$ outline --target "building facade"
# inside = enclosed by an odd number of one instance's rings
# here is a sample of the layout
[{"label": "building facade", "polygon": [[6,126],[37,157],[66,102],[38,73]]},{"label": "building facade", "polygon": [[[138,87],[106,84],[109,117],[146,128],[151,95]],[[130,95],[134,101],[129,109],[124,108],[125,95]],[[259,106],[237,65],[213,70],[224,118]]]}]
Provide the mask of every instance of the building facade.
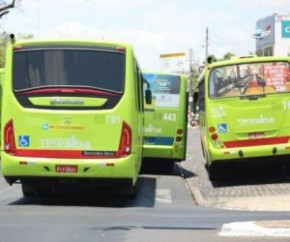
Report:
[{"label": "building facade", "polygon": [[256,39],[256,54],[259,56],[290,56],[290,15],[283,15],[273,14],[273,15],[260,19],[256,23],[256,31],[254,35]]}]

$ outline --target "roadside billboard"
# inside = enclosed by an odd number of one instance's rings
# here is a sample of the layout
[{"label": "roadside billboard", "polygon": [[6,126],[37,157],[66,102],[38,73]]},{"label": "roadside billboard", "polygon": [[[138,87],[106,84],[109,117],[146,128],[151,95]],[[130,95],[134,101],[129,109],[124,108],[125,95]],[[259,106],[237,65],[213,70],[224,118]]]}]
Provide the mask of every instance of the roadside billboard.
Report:
[{"label": "roadside billboard", "polygon": [[188,68],[186,64],[186,53],[182,52],[177,52],[173,53],[170,53],[160,54],[160,59],[161,67],[160,69],[164,71],[183,73],[188,69]]},{"label": "roadside billboard", "polygon": [[269,46],[274,45],[275,39],[275,18],[274,16],[270,16],[263,19],[260,19],[256,24],[256,30],[254,35],[256,39],[256,47],[259,47],[255,49],[260,49],[266,47],[264,46]]},{"label": "roadside billboard", "polygon": [[284,38],[290,38],[290,20],[285,20],[281,21],[281,37]]}]

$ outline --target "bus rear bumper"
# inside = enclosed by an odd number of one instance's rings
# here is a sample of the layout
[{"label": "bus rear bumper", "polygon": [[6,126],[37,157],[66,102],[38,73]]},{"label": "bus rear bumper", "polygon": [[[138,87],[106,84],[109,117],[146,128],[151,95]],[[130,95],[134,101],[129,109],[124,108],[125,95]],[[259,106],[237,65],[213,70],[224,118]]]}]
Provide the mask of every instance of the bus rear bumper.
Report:
[{"label": "bus rear bumper", "polygon": [[245,147],[226,149],[218,149],[211,147],[209,150],[209,161],[210,163],[215,162],[223,162],[235,160],[236,161],[245,161],[251,159],[259,158],[280,159],[283,155],[283,157],[290,156],[290,144],[288,145],[282,144],[284,145],[273,145],[249,147]]},{"label": "bus rear bumper", "polygon": [[143,158],[157,158],[166,159],[170,160],[181,161],[185,159],[184,149],[183,145],[178,146],[174,147],[173,146],[157,145],[144,145],[143,148]]},{"label": "bus rear bumper", "polygon": [[2,154],[1,161],[1,171],[7,182],[11,184],[15,182],[24,180],[28,178],[43,178],[66,179],[64,178],[73,179],[110,180],[131,180],[133,185],[135,184],[139,173],[140,166],[140,162],[137,155],[133,154],[126,157],[114,159],[56,159],[42,158],[16,157],[5,154]]}]

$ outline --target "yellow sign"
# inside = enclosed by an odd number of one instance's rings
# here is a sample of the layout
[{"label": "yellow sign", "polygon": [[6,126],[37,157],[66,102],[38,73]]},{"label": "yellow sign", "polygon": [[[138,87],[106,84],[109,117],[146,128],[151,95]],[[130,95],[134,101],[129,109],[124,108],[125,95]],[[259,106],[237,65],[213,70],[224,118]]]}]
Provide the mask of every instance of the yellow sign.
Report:
[{"label": "yellow sign", "polygon": [[170,53],[164,54],[160,54],[160,58],[172,58],[181,57],[185,57],[186,54],[183,52],[179,52],[175,53]]}]

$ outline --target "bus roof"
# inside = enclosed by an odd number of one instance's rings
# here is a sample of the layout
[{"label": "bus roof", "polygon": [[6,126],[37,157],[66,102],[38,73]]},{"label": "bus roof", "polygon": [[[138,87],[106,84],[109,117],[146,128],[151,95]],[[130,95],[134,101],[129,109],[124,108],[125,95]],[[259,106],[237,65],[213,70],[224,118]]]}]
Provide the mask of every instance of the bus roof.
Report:
[{"label": "bus roof", "polygon": [[13,42],[11,42],[14,46],[21,45],[29,46],[30,45],[34,45],[32,46],[39,45],[45,45],[47,44],[56,45],[60,44],[65,45],[70,45],[74,44],[79,45],[77,44],[86,45],[98,45],[110,47],[114,47],[118,46],[127,48],[131,48],[132,44],[125,42],[111,41],[103,40],[99,40],[75,39],[21,39],[17,39]]},{"label": "bus roof", "polygon": [[290,57],[284,56],[265,56],[261,57],[255,56],[243,56],[235,58],[228,60],[224,60],[211,63],[206,66],[207,69],[210,69],[214,67],[229,65],[236,64],[251,63],[258,62],[277,61],[290,61]]}]

